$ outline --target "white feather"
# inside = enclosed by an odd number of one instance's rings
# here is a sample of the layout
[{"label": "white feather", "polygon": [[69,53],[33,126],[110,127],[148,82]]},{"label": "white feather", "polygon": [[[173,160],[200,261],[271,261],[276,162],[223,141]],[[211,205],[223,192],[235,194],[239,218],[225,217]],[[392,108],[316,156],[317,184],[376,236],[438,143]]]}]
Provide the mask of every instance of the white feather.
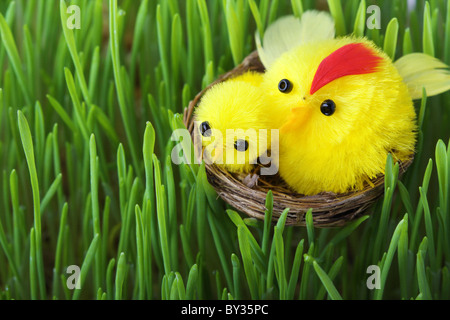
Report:
[{"label": "white feather", "polygon": [[260,59],[264,66],[268,68],[284,53],[302,44],[313,41],[318,41],[335,38],[335,24],[333,19],[329,13],[312,10],[305,12],[300,19],[293,16],[282,17],[269,26],[264,35],[263,43],[262,44],[258,31],[255,36],[257,49]]},{"label": "white feather", "polygon": [[413,53],[404,56],[395,62],[396,67],[409,89],[411,97],[415,100],[422,98],[422,91],[424,87],[428,96],[433,96],[450,90],[450,73],[446,64],[439,60],[433,57],[423,53]]}]

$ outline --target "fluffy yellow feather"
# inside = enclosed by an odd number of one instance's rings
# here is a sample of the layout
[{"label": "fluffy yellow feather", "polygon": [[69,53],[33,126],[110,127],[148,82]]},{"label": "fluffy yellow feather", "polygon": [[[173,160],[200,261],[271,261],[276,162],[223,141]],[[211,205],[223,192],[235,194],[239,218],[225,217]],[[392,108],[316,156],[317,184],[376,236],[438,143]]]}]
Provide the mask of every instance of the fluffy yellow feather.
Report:
[{"label": "fluffy yellow feather", "polygon": [[206,92],[195,111],[194,118],[197,132],[202,138],[202,145],[204,146],[203,157],[205,161],[213,162],[231,172],[249,173],[257,162],[258,157],[268,149],[268,143],[266,135],[259,129],[266,129],[270,127],[270,119],[266,116],[267,106],[260,87],[262,80],[262,73],[248,72],[242,75],[215,85]]},{"label": "fluffy yellow feather", "polygon": [[[413,154],[416,138],[416,116],[410,94],[407,86],[389,57],[367,40],[348,37],[308,43],[283,54],[271,67],[264,76],[262,87],[272,107],[273,113],[269,117],[276,120],[280,130],[280,142],[279,171],[284,180],[298,193],[309,195],[325,192],[343,193],[363,187],[364,182],[384,172],[386,157],[391,152],[396,160],[405,160]],[[359,44],[371,52],[377,61],[377,68],[372,72],[335,77],[329,82],[317,78],[319,66],[333,69],[333,64],[328,63],[323,66],[322,62],[338,50],[353,44]],[[289,90],[284,90],[286,85],[280,80],[288,80]],[[322,86],[312,88],[314,83],[322,81]],[[340,64],[345,61],[346,57],[340,57]],[[326,74],[329,70],[319,71]]]}]

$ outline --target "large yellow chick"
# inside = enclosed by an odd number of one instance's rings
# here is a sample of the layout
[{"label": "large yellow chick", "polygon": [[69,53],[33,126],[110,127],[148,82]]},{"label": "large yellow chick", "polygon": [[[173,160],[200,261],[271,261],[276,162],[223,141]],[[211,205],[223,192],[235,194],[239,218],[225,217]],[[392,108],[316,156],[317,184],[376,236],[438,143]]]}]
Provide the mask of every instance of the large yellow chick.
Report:
[{"label": "large yellow chick", "polygon": [[[384,172],[387,155],[391,153],[395,160],[407,160],[414,154],[416,138],[416,117],[412,100],[422,98],[423,88],[429,97],[450,90],[450,75],[447,65],[435,58],[422,53],[415,53],[404,56],[394,63],[384,52],[367,39],[350,37],[334,39],[334,24],[331,17],[325,12],[310,11],[304,13],[295,28],[291,28],[293,17],[281,18],[269,27],[264,38],[264,46],[256,33],[256,43],[260,57],[267,70],[262,86],[264,92],[271,105],[269,117],[275,122],[271,125],[280,129],[280,152],[278,162],[280,174],[291,187],[300,194],[311,195],[323,192],[343,193],[363,188],[364,184]],[[276,34],[284,35],[277,38]]]},{"label": "large yellow chick", "polygon": [[230,172],[249,173],[254,169],[260,155],[265,154],[270,144],[269,134],[266,129],[270,128],[270,120],[267,116],[267,105],[260,88],[262,74],[254,72],[248,72],[242,75],[212,86],[204,95],[195,111],[194,119],[197,132],[202,139],[202,144],[204,148],[203,157],[207,163],[214,163]]},{"label": "large yellow chick", "polygon": [[392,154],[395,160],[403,161],[409,159],[414,152],[416,139],[416,117],[410,90],[389,57],[368,40],[349,37],[309,43],[289,51],[281,56],[266,73],[262,86],[272,104],[275,114],[284,113],[286,122],[280,126],[280,146],[279,167],[280,175],[297,193],[311,195],[323,192],[345,193],[349,191],[363,189],[364,183],[383,173],[388,152]]}]

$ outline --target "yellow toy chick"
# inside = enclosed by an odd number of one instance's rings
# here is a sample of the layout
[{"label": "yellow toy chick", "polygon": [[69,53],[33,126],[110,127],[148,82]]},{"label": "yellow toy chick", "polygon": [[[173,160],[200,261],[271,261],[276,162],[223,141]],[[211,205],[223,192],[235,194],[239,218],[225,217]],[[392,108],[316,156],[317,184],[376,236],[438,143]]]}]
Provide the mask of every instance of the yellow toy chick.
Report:
[{"label": "yellow toy chick", "polygon": [[[280,143],[279,172],[283,179],[299,194],[310,195],[326,192],[343,193],[350,191],[363,189],[364,183],[384,173],[387,154],[391,153],[396,161],[408,160],[414,154],[416,138],[416,116],[412,100],[421,97],[422,84],[429,88],[431,96],[448,90],[450,74],[435,68],[441,63],[430,57],[420,54],[414,58],[406,57],[396,67],[387,55],[366,39],[357,39],[348,37],[307,43],[285,53],[275,62],[265,75],[262,87],[277,114],[283,113],[287,119],[280,128]],[[421,63],[421,70],[414,72],[407,59]],[[447,79],[447,83],[443,82],[437,84],[432,78]],[[409,77],[403,78],[399,72],[410,73]]]},{"label": "yellow toy chick", "polygon": [[266,101],[263,97],[260,86],[262,79],[262,74],[254,72],[248,72],[244,74],[215,85],[206,92],[195,111],[194,119],[197,132],[201,136],[204,149],[203,156],[206,162],[214,163],[230,172],[243,173],[250,173],[257,162],[259,156],[266,152],[268,148],[267,130],[270,126],[270,120],[266,115],[267,110]]},{"label": "yellow toy chick", "polygon": [[397,160],[408,160],[414,151],[416,137],[415,112],[409,91],[395,67],[387,56],[368,41],[361,39],[344,38],[337,40],[328,40],[307,44],[287,53],[267,72],[263,86],[267,92],[272,104],[288,113],[286,122],[280,129],[280,146],[279,169],[281,177],[297,192],[306,195],[311,195],[326,191],[341,193],[356,189],[362,189],[365,182],[384,172],[387,154],[391,152]]}]

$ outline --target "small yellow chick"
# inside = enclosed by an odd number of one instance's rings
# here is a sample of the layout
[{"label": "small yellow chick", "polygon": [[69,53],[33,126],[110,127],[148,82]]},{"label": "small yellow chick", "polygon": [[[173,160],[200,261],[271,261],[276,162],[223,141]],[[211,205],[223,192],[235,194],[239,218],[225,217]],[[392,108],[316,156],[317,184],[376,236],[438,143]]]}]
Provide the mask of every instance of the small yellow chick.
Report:
[{"label": "small yellow chick", "polygon": [[202,140],[202,144],[204,148],[203,157],[207,163],[214,163],[230,172],[245,173],[251,172],[259,157],[267,151],[268,147],[267,130],[270,120],[266,115],[267,109],[266,101],[263,97],[260,86],[262,79],[262,74],[254,72],[248,72],[244,74],[215,85],[208,90],[202,98],[194,114],[195,127]]}]

